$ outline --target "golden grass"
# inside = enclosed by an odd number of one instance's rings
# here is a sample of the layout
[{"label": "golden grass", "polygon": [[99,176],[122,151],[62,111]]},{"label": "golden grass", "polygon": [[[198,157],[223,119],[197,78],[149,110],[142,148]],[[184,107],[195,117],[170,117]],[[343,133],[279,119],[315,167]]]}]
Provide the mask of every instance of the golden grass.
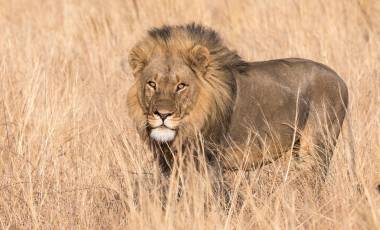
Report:
[{"label": "golden grass", "polygon": [[[0,227],[28,229],[209,229],[268,229],[302,228],[311,229],[380,229],[380,194],[376,193],[375,186],[380,180],[380,4],[377,0],[343,1],[318,0],[302,1],[281,0],[271,1],[152,1],[83,1],[1,0],[0,5],[0,173]],[[126,93],[133,77],[123,73],[119,64],[130,48],[149,28],[167,23],[176,24],[193,21],[200,22],[219,31],[229,46],[235,49],[247,60],[261,60],[285,57],[303,57],[324,63],[335,69],[348,84],[350,92],[349,120],[346,120],[333,160],[329,176],[318,201],[313,201],[307,192],[301,197],[285,182],[277,183],[274,178],[282,175],[277,166],[271,165],[251,174],[249,181],[241,171],[233,175],[234,188],[244,196],[242,207],[224,211],[212,193],[209,179],[191,171],[181,199],[176,200],[176,184],[173,178],[169,182],[167,209],[163,210],[160,203],[160,182],[155,179],[156,174],[152,167],[152,155],[141,144],[126,113]],[[347,159],[353,146],[358,180],[364,187],[360,193],[348,175],[350,168]],[[351,123],[353,134],[349,134],[348,123]]]}]

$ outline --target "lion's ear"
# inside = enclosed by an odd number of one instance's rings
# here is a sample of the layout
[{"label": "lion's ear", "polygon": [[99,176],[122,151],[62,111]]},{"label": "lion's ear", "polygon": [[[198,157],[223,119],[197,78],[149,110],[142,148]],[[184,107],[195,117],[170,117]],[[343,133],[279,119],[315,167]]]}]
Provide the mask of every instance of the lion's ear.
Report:
[{"label": "lion's ear", "polygon": [[[138,46],[134,47],[134,49],[133,47],[128,56],[128,63],[130,67],[132,70],[133,74],[135,74],[143,70],[144,67],[146,66],[148,59],[146,54],[145,51]],[[125,62],[122,66],[125,67]],[[124,68],[124,72],[125,70],[125,68]]]},{"label": "lion's ear", "polygon": [[190,54],[191,67],[197,70],[202,72],[202,73],[206,72],[207,68],[209,64],[210,55],[209,50],[205,47],[200,45],[196,45],[191,49]]}]

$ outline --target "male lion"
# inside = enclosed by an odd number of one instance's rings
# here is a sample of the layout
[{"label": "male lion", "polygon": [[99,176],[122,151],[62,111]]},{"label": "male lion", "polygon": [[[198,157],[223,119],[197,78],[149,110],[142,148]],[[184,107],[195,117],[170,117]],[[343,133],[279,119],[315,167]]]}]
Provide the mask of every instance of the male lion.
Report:
[{"label": "male lion", "polygon": [[[200,135],[203,139],[203,150],[210,165],[219,165],[223,169],[251,169],[275,160],[291,150],[297,163],[313,170],[321,169],[321,175],[325,175],[345,116],[348,99],[347,87],[341,78],[327,66],[309,60],[292,58],[257,62],[246,62],[235,52],[226,47],[217,33],[213,30],[197,24],[175,26],[165,26],[150,30],[145,38],[134,46],[129,55],[129,64],[136,79],[128,93],[127,102],[131,116],[135,122],[140,136],[149,144],[164,174],[169,174],[177,155],[185,152],[198,143]],[[197,151],[186,154],[196,157]],[[249,151],[242,151],[249,147]]]}]

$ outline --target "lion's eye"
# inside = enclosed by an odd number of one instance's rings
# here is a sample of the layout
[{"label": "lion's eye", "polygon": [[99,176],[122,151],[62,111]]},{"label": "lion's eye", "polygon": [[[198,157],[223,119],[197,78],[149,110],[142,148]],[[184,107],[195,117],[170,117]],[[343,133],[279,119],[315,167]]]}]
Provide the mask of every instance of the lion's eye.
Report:
[{"label": "lion's eye", "polygon": [[185,88],[186,86],[187,85],[183,83],[179,83],[181,84],[178,84],[176,90],[177,92]]},{"label": "lion's eye", "polygon": [[151,87],[155,89],[156,89],[156,83],[153,81],[148,81],[148,83],[147,84]]}]

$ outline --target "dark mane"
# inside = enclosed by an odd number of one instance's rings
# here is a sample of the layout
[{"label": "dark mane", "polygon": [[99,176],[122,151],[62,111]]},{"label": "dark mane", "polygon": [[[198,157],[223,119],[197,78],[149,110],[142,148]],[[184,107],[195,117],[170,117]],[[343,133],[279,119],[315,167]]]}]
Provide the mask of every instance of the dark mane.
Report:
[{"label": "dark mane", "polygon": [[207,48],[214,59],[219,65],[219,67],[223,68],[236,70],[240,73],[245,73],[249,64],[241,59],[241,58],[236,52],[229,49],[224,45],[222,40],[218,33],[212,29],[196,23],[191,23],[191,24],[172,26],[165,25],[161,27],[152,29],[148,31],[148,35],[154,40],[171,48],[184,39],[184,36],[187,40],[191,40],[192,46],[201,45]]}]

